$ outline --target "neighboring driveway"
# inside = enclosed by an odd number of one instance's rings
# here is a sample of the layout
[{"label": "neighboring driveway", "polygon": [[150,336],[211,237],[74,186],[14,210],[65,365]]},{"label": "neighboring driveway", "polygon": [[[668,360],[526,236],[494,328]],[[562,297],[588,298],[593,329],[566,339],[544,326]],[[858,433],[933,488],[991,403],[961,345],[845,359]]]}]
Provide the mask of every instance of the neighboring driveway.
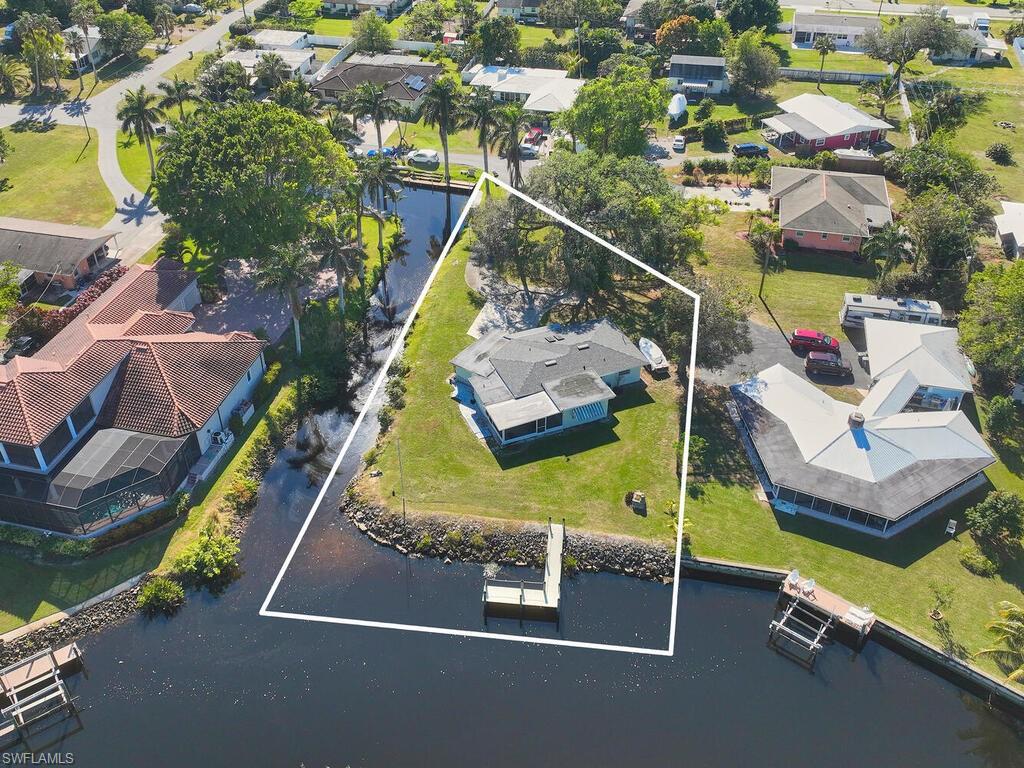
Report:
[{"label": "neighboring driveway", "polygon": [[848,386],[863,390],[869,389],[870,377],[858,363],[857,350],[847,339],[840,339],[842,357],[853,365],[853,377],[844,379],[827,376],[807,377],[804,371],[804,357],[793,352],[790,348],[786,339],[777,327],[762,325],[752,321],[748,321],[753,349],[751,353],[739,356],[722,371],[714,372],[699,370],[698,379],[705,382],[726,386],[742,381],[764,369],[780,363],[793,372],[818,384],[838,386]]}]

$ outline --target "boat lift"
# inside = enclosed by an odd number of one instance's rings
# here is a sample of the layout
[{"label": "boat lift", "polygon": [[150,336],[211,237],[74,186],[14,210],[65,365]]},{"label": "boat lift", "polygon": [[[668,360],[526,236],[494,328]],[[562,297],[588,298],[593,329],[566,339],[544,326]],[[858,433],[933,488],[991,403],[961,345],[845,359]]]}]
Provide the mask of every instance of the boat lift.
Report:
[{"label": "boat lift", "polygon": [[62,671],[73,673],[83,668],[81,651],[75,642],[56,650],[47,648],[0,670],[0,749],[7,749],[20,742],[31,751],[30,737],[53,724],[53,715],[63,714],[59,721],[78,716],[76,700],[69,692]]}]

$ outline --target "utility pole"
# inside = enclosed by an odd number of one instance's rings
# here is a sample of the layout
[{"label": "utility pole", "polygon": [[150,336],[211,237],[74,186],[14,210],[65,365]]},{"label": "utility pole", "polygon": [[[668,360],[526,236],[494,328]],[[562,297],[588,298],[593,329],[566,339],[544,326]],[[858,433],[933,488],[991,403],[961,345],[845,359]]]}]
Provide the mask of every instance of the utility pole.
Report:
[{"label": "utility pole", "polygon": [[406,498],[404,484],[404,472],[400,444],[400,438],[396,437],[396,444],[400,473],[400,484],[402,496],[403,518],[403,523],[406,523]]}]

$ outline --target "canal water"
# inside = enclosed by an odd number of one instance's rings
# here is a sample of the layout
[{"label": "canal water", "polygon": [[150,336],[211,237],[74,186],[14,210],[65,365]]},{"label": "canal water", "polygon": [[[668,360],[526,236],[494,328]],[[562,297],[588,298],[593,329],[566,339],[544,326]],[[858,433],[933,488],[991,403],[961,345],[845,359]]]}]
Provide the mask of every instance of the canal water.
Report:
[{"label": "canal water", "polygon": [[[670,658],[259,617],[258,611],[353,420],[350,413],[317,416],[317,428],[332,444],[315,463],[301,465],[296,449],[285,449],[268,473],[242,546],[244,575],[218,597],[197,593],[172,620],[135,618],[82,640],[88,672],[70,681],[84,711],[53,750],[73,753],[75,766],[306,766],[577,766],[688,765],[697,766],[1024,766],[1024,742],[1015,727],[988,711],[982,702],[872,642],[859,655],[837,644],[825,648],[812,674],[765,647],[774,594],[689,580],[680,586],[676,655]],[[359,434],[270,607],[280,610],[483,629],[479,611],[481,567],[407,558],[374,545],[339,519],[336,500],[374,434]],[[566,583],[567,616],[559,633],[572,639],[654,646],[665,645],[671,588],[610,575],[588,573]],[[445,196],[411,190],[398,206],[413,242],[406,264],[391,267],[391,300],[406,313],[431,267],[430,238],[443,236]],[[507,622],[492,631],[520,632],[517,623]],[[453,198],[453,222],[466,198]],[[551,627],[521,630],[553,634]]]}]

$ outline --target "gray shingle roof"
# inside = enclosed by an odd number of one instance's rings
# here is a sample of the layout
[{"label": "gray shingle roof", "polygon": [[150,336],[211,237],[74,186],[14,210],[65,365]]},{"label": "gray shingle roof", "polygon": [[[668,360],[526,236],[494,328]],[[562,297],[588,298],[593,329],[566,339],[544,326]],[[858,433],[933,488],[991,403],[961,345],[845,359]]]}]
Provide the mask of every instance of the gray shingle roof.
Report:
[{"label": "gray shingle roof", "polygon": [[826,171],[780,166],[773,166],[770,196],[779,202],[779,223],[781,227],[862,237],[868,236],[870,231],[892,221],[884,176]]},{"label": "gray shingle roof", "polygon": [[[496,331],[482,337],[452,359],[452,364],[472,372],[471,382],[485,404],[531,395],[557,386],[556,382],[563,382],[569,400],[569,380],[580,386],[586,380],[611,374],[645,365],[647,361],[633,342],[606,318],[571,326],[546,326],[515,333]],[[572,378],[584,373],[582,378]]]},{"label": "gray shingle roof", "polygon": [[5,217],[0,217],[0,261],[8,260],[25,269],[47,273],[72,274],[76,265],[94,252],[113,237],[115,233],[87,227]]}]

